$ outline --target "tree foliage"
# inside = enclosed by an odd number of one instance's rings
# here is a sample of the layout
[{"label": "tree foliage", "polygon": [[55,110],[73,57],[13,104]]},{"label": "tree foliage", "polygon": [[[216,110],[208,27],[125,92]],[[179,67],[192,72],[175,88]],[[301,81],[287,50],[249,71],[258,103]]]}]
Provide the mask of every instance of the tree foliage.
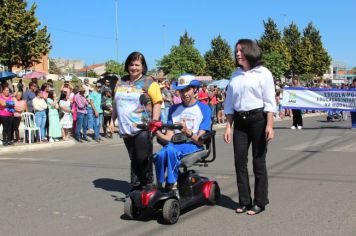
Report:
[{"label": "tree foliage", "polygon": [[87,76],[86,74],[87,77],[96,78],[98,77],[98,75],[95,71],[91,70],[87,71]]},{"label": "tree foliage", "polygon": [[270,70],[272,74],[275,78],[279,78],[283,77],[283,76],[288,69],[288,66],[284,59],[282,55],[274,51],[271,52],[263,54],[263,58],[265,66]]},{"label": "tree foliage", "polygon": [[313,46],[308,37],[303,37],[300,45],[298,48],[299,54],[298,59],[299,59],[298,63],[298,67],[299,75],[306,74],[312,74],[312,62],[313,58],[312,54]]},{"label": "tree foliage", "polygon": [[127,74],[124,69],[124,63],[121,63],[121,64],[114,60],[110,60],[106,62],[105,61],[106,72],[111,73],[113,73],[122,76],[126,74]]},{"label": "tree foliage", "polygon": [[232,51],[229,45],[225,39],[224,41],[220,35],[213,39],[211,43],[212,49],[206,52],[204,56],[206,63],[206,73],[211,76],[215,79],[224,79],[229,78],[231,74],[234,69],[234,59],[232,55]]},{"label": "tree foliage", "polygon": [[284,29],[283,34],[283,39],[284,43],[288,50],[291,57],[291,61],[289,69],[286,71],[285,75],[289,76],[293,76],[301,73],[298,70],[299,57],[300,53],[299,51],[301,42],[301,34],[298,29],[297,25],[292,22],[289,26],[289,27]]},{"label": "tree foliage", "polygon": [[188,46],[194,46],[195,40],[188,35],[187,31],[185,31],[185,33],[180,37],[179,44],[181,46],[187,45]]},{"label": "tree foliage", "polygon": [[161,60],[157,62],[159,69],[162,69],[165,74],[168,74],[168,78],[173,79],[171,78],[176,78],[180,75],[184,73],[191,73],[195,75],[203,75],[205,71],[206,64],[204,59],[201,55],[199,51],[194,47],[194,40],[188,36],[186,31],[185,34],[180,37],[180,45],[172,47],[169,54],[164,56]]},{"label": "tree foliage", "polygon": [[61,74],[61,71],[59,67],[58,69],[58,67],[53,59],[50,58],[49,61],[49,73],[52,74],[57,74],[57,75]]},{"label": "tree foliage", "polygon": [[26,1],[18,0],[0,0],[0,63],[6,65],[10,71],[14,65],[27,68],[32,66],[36,63],[39,63],[42,56],[48,54],[51,48],[50,43],[50,35],[48,34],[46,25],[40,28],[41,25],[35,15],[36,8],[36,4],[32,4],[29,10],[26,9],[27,5]]},{"label": "tree foliage", "polygon": [[[275,77],[280,78],[281,74],[280,75],[281,70],[283,76],[289,69],[291,60],[291,56],[287,48],[282,39],[281,34],[277,27],[276,23],[270,18],[266,21],[268,22],[263,21],[264,26],[265,30],[264,33],[258,41],[258,44],[264,54],[263,58],[266,65],[281,65],[282,67],[278,68],[278,70],[274,71],[270,68],[272,73]],[[277,67],[273,66],[273,68],[277,69]],[[273,61],[277,59],[279,61]]]},{"label": "tree foliage", "polygon": [[326,73],[331,63],[331,59],[327,52],[323,46],[320,33],[314,26],[311,21],[304,30],[303,33],[303,37],[308,39],[312,47],[311,52],[311,57],[312,57],[310,66],[311,68],[311,73],[318,77],[320,77],[325,73]]}]

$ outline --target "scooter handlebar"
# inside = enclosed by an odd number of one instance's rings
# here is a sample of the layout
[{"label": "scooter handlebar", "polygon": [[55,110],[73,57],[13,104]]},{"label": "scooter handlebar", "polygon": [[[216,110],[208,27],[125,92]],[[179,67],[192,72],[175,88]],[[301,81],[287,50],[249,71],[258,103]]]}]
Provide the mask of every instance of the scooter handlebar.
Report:
[{"label": "scooter handlebar", "polygon": [[[184,127],[180,124],[162,124],[161,128],[160,129],[166,128],[169,129],[176,129],[180,130]],[[138,129],[147,130],[149,129],[149,125],[147,124],[137,124],[137,126],[136,126]]]}]

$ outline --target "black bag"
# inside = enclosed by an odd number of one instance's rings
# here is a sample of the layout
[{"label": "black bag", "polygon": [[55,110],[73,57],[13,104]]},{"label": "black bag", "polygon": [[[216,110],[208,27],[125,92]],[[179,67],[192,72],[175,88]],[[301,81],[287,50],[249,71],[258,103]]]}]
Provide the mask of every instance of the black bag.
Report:
[{"label": "black bag", "polygon": [[186,134],[184,133],[177,133],[173,135],[171,139],[171,142],[177,144],[179,144],[187,142],[188,138]]},{"label": "black bag", "polygon": [[63,113],[62,109],[60,109],[58,110],[59,114],[59,119],[62,119],[64,115],[64,111]]}]

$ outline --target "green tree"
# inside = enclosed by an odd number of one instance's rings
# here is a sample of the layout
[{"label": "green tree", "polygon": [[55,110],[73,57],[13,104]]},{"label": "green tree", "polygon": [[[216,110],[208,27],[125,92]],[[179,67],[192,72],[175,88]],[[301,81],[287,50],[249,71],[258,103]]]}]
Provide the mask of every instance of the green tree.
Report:
[{"label": "green tree", "polygon": [[48,54],[51,48],[50,43],[50,35],[48,34],[46,26],[40,28],[40,23],[35,15],[36,8],[36,4],[32,4],[29,10],[26,10],[27,5],[26,1],[18,0],[0,0],[0,63],[6,65],[10,71],[14,65],[27,68],[32,66],[36,63],[39,63],[42,56]]},{"label": "green tree", "polygon": [[49,61],[49,73],[52,74],[57,74],[57,75],[61,74],[61,70],[59,69],[54,60],[50,58]]},{"label": "green tree", "polygon": [[[261,37],[257,42],[261,49],[263,53],[263,58],[266,65],[281,64],[272,60],[278,59],[278,60],[282,59],[284,62],[282,68],[278,68],[285,74],[289,70],[291,59],[288,49],[284,43],[282,39],[281,34],[277,27],[276,23],[270,18],[266,21],[268,22],[263,21],[264,26],[265,30],[263,35]],[[275,77],[279,78],[276,74]]]},{"label": "green tree", "polygon": [[106,62],[105,61],[106,72],[111,73],[113,73],[122,76],[126,74],[127,74],[124,69],[124,63],[121,64],[114,60],[110,60]]},{"label": "green tree", "polygon": [[87,71],[86,75],[87,73],[87,77],[96,78],[98,77],[97,73],[95,71],[91,70]]},{"label": "green tree", "polygon": [[206,70],[207,74],[211,75],[215,79],[225,79],[229,77],[234,69],[235,64],[234,63],[234,59],[232,55],[232,51],[229,45],[226,40],[224,40],[220,35],[213,39],[211,45],[212,49],[206,52],[204,56],[206,63]]},{"label": "green tree", "polygon": [[273,51],[263,55],[264,62],[265,66],[269,69],[275,78],[281,78],[285,73],[288,69],[288,66],[284,59],[282,55],[274,51]]},{"label": "green tree", "polygon": [[328,70],[331,63],[331,58],[328,54],[326,50],[323,46],[320,33],[314,26],[311,21],[304,30],[303,33],[304,37],[308,38],[310,43],[311,43],[312,48],[311,53],[312,58],[311,65],[311,73],[318,77],[322,77],[324,73],[326,73]]},{"label": "green tree", "polygon": [[180,74],[187,73],[191,73],[195,75],[203,75],[205,71],[206,64],[204,58],[200,54],[200,53],[194,46],[194,40],[188,36],[186,31],[184,35],[180,37],[180,45],[172,47],[169,54],[164,56],[161,61],[157,61],[157,66],[162,69],[165,74],[168,74],[168,79],[177,78]]},{"label": "green tree", "polygon": [[313,48],[311,43],[308,37],[302,37],[301,43],[298,49],[299,54],[298,56],[299,60],[298,67],[297,71],[298,70],[300,74],[300,79],[305,81],[308,82],[308,80],[314,79],[309,77],[313,77],[312,74],[312,63],[313,59],[312,52]]},{"label": "green tree", "polygon": [[187,31],[184,32],[186,33],[182,34],[184,35],[180,37],[179,45],[181,46],[186,45],[190,46],[194,46],[195,40],[188,35]]},{"label": "green tree", "polygon": [[301,34],[298,29],[297,25],[292,22],[289,26],[289,27],[284,29],[283,36],[283,40],[288,50],[291,57],[291,61],[289,69],[285,72],[288,77],[289,75],[293,76],[301,73],[298,71],[299,57],[298,59],[299,52],[298,52],[301,42]]}]

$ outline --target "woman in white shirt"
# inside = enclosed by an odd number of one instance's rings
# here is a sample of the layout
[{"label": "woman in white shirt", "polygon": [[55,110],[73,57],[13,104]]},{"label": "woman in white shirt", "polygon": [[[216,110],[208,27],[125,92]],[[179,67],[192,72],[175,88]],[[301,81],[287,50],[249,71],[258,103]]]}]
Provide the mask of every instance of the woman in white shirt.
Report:
[{"label": "woman in white shirt", "polygon": [[47,115],[46,114],[47,104],[45,100],[42,95],[42,91],[38,89],[35,93],[37,95],[36,96],[32,101],[33,107],[35,114],[35,120],[36,126],[40,128],[41,134],[41,140],[39,140],[43,142],[47,142],[47,140],[45,134],[45,127]]},{"label": "woman in white shirt", "polygon": [[[255,41],[248,39],[241,39],[236,43],[235,50],[235,56],[236,64],[239,68],[232,74],[227,90],[225,102],[225,111],[227,122],[224,137],[225,142],[230,143],[233,138],[235,166],[239,196],[239,205],[236,210],[236,213],[243,213],[247,211],[247,214],[254,215],[264,211],[265,207],[269,202],[268,197],[268,180],[266,164],[267,142],[274,138],[273,123],[273,118],[276,105],[275,102],[275,93],[273,76],[269,70],[262,66],[262,54],[260,49]],[[254,201],[251,197],[247,165],[248,161],[248,149],[252,142],[253,169],[255,177]],[[232,124],[234,124],[234,128],[233,137],[231,136]]]}]

